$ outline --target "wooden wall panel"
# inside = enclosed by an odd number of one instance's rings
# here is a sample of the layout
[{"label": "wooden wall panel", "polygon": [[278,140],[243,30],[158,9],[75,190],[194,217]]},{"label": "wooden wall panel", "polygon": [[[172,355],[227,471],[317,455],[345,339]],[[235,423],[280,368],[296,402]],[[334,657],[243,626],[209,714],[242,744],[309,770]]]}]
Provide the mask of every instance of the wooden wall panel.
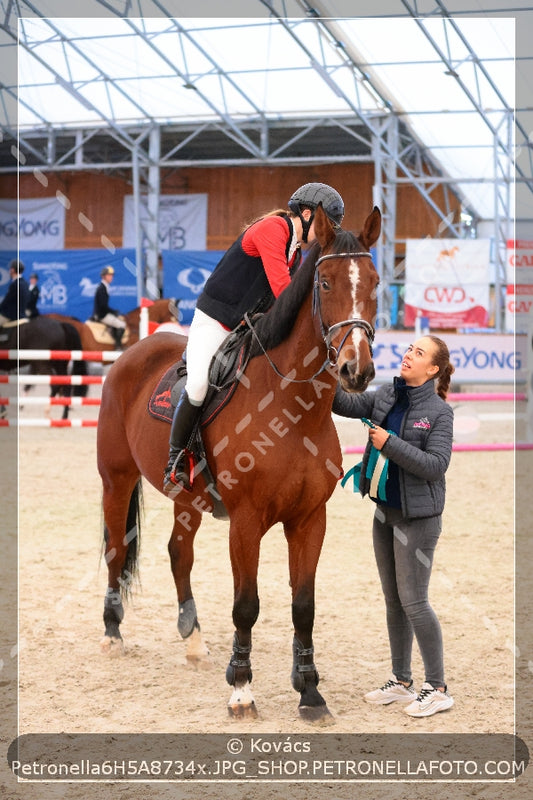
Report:
[{"label": "wooden wall panel", "polygon": [[[273,208],[285,207],[293,191],[305,182],[320,181],[334,186],[344,198],[346,209],[344,227],[358,233],[373,204],[372,191],[374,176],[373,163],[298,166],[294,167],[250,166],[176,169],[161,172],[161,194],[206,193],[208,197],[208,220],[207,249],[226,250],[248,221]],[[124,195],[133,193],[131,183],[120,177],[85,171],[45,174],[46,186],[30,173],[20,174],[20,197],[50,196],[60,192],[69,202],[66,217],[66,248],[97,248],[103,246],[102,237],[106,237],[117,247],[122,246],[122,219]],[[404,185],[398,188],[397,207],[397,239],[446,236],[446,231],[440,232],[438,216],[428,207],[414,187]],[[16,197],[17,176],[2,176],[1,196]],[[403,257],[404,247],[400,242],[396,254]],[[435,194],[436,203],[443,193],[439,188]]]}]

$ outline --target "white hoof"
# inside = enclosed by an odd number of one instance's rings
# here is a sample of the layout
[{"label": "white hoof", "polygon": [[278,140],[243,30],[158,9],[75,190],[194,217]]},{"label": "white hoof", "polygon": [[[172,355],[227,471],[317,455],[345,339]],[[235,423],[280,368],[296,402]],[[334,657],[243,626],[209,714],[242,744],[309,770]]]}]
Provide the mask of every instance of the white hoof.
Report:
[{"label": "white hoof", "polygon": [[100,643],[101,652],[108,657],[112,658],[121,656],[125,654],[125,647],[122,639],[114,637],[104,636]]},{"label": "white hoof", "polygon": [[186,660],[196,665],[200,666],[202,662],[206,662],[209,658],[209,650],[204,641],[203,640],[200,630],[196,627],[187,639]]},{"label": "white hoof", "polygon": [[235,688],[228,703],[228,712],[230,717],[240,719],[245,718],[256,719],[258,714],[251,688],[248,682],[241,687]]}]

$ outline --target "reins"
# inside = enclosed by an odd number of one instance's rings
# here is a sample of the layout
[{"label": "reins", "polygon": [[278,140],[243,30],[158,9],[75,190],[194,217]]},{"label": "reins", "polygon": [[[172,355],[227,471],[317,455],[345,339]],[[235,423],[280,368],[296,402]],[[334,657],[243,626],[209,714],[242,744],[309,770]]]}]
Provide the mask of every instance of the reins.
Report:
[{"label": "reins", "polygon": [[[322,337],[327,350],[327,357],[321,366],[311,377],[304,379],[295,379],[281,373],[270,357],[259,338],[255,329],[247,314],[244,315],[244,320],[273,371],[283,380],[289,383],[310,383],[330,366],[336,366],[339,354],[347,338],[356,327],[361,328],[367,337],[371,355],[375,332],[374,327],[363,318],[352,318],[336,323],[329,327],[325,326],[322,316],[318,270],[320,264],[327,259],[346,258],[371,257],[370,252],[363,252],[327,254],[319,257],[316,263],[313,284],[312,316],[318,315]],[[346,326],[350,326],[339,347],[335,348],[331,343],[333,337],[338,330]]]}]

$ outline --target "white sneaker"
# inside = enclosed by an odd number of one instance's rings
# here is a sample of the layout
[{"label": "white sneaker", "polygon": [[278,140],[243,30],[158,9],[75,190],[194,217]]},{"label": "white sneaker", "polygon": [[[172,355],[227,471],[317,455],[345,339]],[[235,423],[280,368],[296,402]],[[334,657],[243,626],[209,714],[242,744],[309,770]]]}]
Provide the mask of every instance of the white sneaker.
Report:
[{"label": "white sneaker", "polygon": [[415,700],[403,709],[407,714],[413,717],[425,717],[450,708],[454,705],[454,699],[448,693],[446,687],[444,692],[437,690],[430,683],[424,682],[420,693]]},{"label": "white sneaker", "polygon": [[416,692],[412,687],[412,683],[407,687],[402,683],[397,680],[394,674],[389,681],[381,687],[375,690],[371,691],[364,695],[364,700],[370,703],[380,705],[385,705],[397,701],[411,703],[416,699]]}]

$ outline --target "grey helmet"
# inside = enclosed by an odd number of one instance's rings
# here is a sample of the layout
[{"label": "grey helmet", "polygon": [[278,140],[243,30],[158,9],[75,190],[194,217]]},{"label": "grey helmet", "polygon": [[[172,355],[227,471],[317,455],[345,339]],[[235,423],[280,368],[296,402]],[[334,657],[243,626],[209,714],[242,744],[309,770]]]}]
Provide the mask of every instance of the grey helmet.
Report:
[{"label": "grey helmet", "polygon": [[340,225],[344,216],[344,203],[339,193],[332,187],[323,183],[314,182],[303,185],[294,192],[289,201],[288,206],[291,211],[299,216],[302,221],[303,227],[303,241],[306,242],[309,230],[313,221],[314,213],[307,223],[302,217],[301,212],[302,208],[310,208],[314,212],[319,204],[321,204],[326,214],[336,225]]}]

